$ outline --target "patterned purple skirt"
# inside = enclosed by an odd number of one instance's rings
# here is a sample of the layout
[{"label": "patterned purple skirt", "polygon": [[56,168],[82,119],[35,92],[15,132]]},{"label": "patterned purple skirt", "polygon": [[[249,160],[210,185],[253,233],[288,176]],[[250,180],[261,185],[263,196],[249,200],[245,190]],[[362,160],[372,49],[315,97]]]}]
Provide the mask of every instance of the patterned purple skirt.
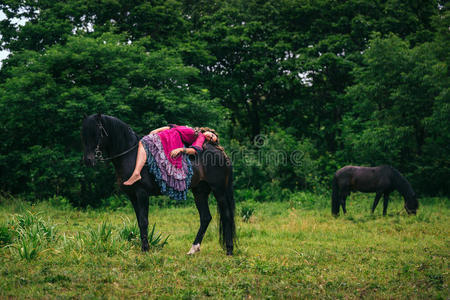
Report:
[{"label": "patterned purple skirt", "polygon": [[183,154],[182,161],[182,167],[180,168],[175,167],[168,159],[165,154],[159,135],[155,134],[150,134],[140,139],[143,145],[147,155],[147,162],[150,172],[154,175],[159,186],[162,194],[166,195],[175,200],[185,200],[188,188],[189,188],[193,172],[191,163],[187,155]]}]

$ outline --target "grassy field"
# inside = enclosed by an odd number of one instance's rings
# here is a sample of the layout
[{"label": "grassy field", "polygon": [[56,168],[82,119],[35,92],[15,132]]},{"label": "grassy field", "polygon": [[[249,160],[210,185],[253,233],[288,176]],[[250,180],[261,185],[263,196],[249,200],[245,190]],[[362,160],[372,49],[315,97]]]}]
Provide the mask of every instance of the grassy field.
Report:
[{"label": "grassy field", "polygon": [[[402,201],[395,196],[388,209],[388,217],[381,216],[381,205],[373,216],[368,212],[373,198],[354,193],[347,201],[348,214],[335,219],[331,216],[328,197],[299,193],[286,202],[266,203],[242,202],[237,204],[238,247],[234,256],[228,258],[218,244],[217,215],[213,220],[207,232],[200,252],[193,256],[186,256],[198,228],[198,215],[194,205],[164,208],[150,207],[150,224],[156,223],[156,230],[162,234],[162,240],[148,253],[141,253],[135,234],[135,215],[129,206],[115,211],[77,210],[65,207],[56,208],[45,202],[31,206],[19,200],[3,199],[0,205],[0,298],[131,298],[196,299],[200,298],[231,299],[329,298],[449,299],[449,285],[450,227],[450,200],[443,198],[423,198],[417,216],[407,216],[402,207]],[[160,246],[168,235],[167,245]]]}]

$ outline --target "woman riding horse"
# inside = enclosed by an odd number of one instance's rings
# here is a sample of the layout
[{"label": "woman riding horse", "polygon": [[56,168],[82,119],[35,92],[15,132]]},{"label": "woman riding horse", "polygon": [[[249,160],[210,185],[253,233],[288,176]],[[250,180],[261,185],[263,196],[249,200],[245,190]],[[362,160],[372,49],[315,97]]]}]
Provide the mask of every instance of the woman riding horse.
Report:
[{"label": "woman riding horse", "polygon": [[[189,255],[198,252],[205,233],[212,218],[208,204],[208,197],[211,192],[216,199],[220,219],[219,224],[220,243],[226,250],[227,255],[232,255],[235,241],[235,203],[233,195],[233,178],[231,161],[225,153],[223,148],[218,145],[218,137],[214,130],[207,128],[194,129],[184,126],[171,125],[154,131],[140,140],[128,125],[115,117],[99,114],[95,114],[84,118],[82,125],[82,139],[84,147],[84,162],[89,166],[94,166],[98,160],[112,162],[114,166],[119,182],[123,182],[122,178],[129,178],[120,186],[130,199],[134,207],[140,231],[142,251],[149,251],[148,236],[148,214],[149,196],[164,194],[174,199],[181,200],[186,198],[187,188],[191,189],[200,218],[200,227],[191,248]],[[179,153],[192,154],[191,157]],[[138,173],[142,168],[142,174]]]},{"label": "woman riding horse", "polygon": [[135,168],[130,178],[123,183],[125,185],[132,185],[137,181],[141,179],[140,173],[146,161],[152,162],[156,162],[155,166],[149,170],[156,176],[163,193],[175,199],[185,199],[192,171],[189,171],[189,161],[182,157],[180,154],[194,155],[201,152],[205,141],[209,142],[218,146],[218,138],[216,132],[212,129],[204,127],[195,129],[185,126],[171,125],[152,130],[149,135],[143,137],[140,141],[137,156]]},{"label": "woman riding horse", "polygon": [[[140,140],[137,155],[135,168],[130,178],[122,184],[129,186],[142,179],[140,173],[147,160],[150,172],[155,176],[162,193],[176,200],[185,200],[193,172],[189,159],[181,154],[194,155],[201,152],[205,141],[209,142],[218,146],[218,139],[217,135],[213,129],[203,127],[194,129],[186,126],[179,126],[171,124],[168,126],[162,127],[154,130]],[[188,254],[192,254],[198,251],[200,246],[195,244],[191,248]]]}]

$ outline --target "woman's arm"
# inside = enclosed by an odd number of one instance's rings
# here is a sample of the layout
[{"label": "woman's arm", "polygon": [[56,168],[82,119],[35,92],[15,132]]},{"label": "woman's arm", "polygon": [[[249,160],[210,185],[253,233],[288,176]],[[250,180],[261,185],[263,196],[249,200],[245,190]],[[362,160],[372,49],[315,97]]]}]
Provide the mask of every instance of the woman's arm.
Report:
[{"label": "woman's arm", "polygon": [[161,131],[166,130],[171,128],[169,126],[165,126],[160,128],[159,128],[151,131],[150,134],[155,134]]},{"label": "woman's arm", "polygon": [[170,154],[172,158],[174,158],[178,156],[182,153],[185,153],[189,155],[194,155],[198,152],[193,148],[177,148],[173,150],[172,150]]}]

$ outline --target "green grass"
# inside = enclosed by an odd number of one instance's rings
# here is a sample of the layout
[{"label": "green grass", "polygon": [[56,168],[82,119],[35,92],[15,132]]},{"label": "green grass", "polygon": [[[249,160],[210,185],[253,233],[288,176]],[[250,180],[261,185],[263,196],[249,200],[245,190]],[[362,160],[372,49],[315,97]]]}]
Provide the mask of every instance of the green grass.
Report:
[{"label": "green grass", "polygon": [[331,217],[328,197],[299,192],[284,202],[263,203],[245,202],[237,204],[238,247],[234,256],[228,258],[218,244],[217,216],[213,218],[202,245],[202,250],[194,256],[186,256],[198,228],[198,215],[194,205],[168,208],[150,207],[149,233],[155,223],[154,239],[159,239],[148,253],[141,253],[134,211],[128,206],[115,211],[76,210],[65,207],[56,208],[45,202],[32,206],[19,200],[4,201],[0,206],[0,298],[161,298],[165,299],[216,298],[234,299],[245,298],[298,298],[443,299],[449,298],[450,212],[449,198],[423,198],[417,216],[407,216],[402,208],[403,202],[396,196],[390,204],[386,218],[381,215],[381,204],[374,215],[369,214],[372,198],[361,194],[352,195],[347,202],[348,215],[337,218]]}]

